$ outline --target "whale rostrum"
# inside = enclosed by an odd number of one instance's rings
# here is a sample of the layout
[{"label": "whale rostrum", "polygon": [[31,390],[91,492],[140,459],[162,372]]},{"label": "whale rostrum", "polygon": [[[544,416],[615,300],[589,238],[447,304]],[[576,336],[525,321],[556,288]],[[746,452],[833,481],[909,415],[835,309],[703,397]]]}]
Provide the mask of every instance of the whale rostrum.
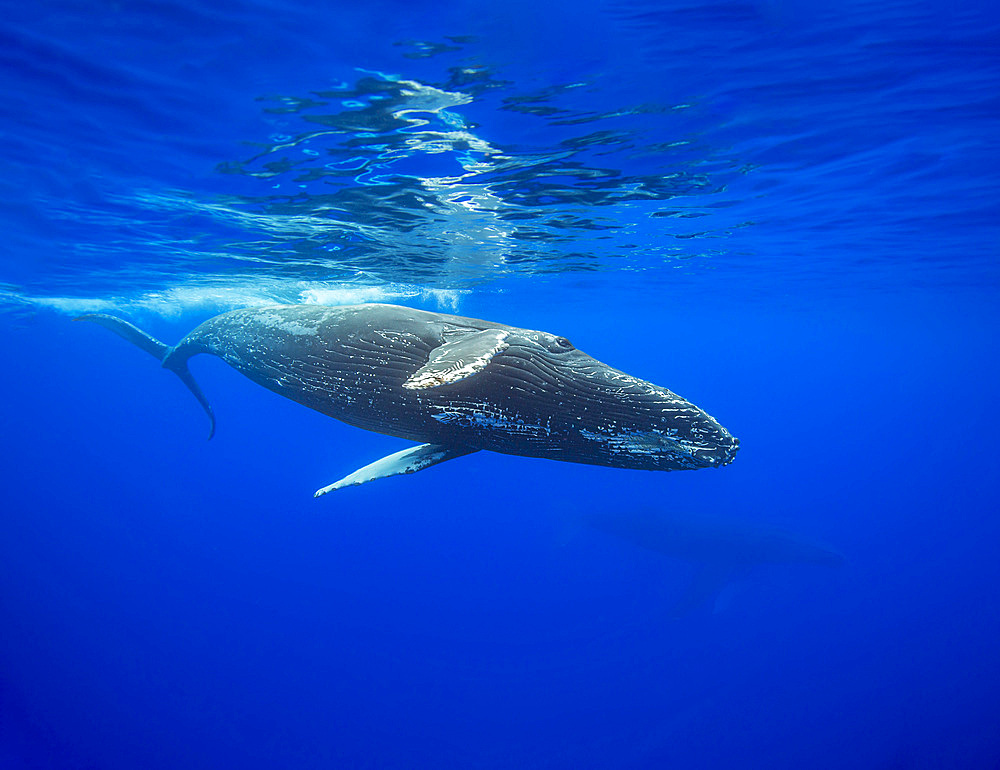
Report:
[{"label": "whale rostrum", "polygon": [[315,495],[389,476],[413,472],[479,450],[622,468],[668,471],[722,466],[730,463],[740,443],[713,418],[671,391],[607,366],[574,347],[567,339],[547,333],[452,315],[383,304],[347,306],[283,305],[229,311],[204,322],[171,348],[126,321],[106,314],[88,314],[78,318],[100,324],[140,347],[181,378],[208,414],[213,435],[216,421],[211,406],[187,367],[188,358],[203,352],[215,355],[255,382],[276,393],[356,427],[417,442],[421,445],[384,457],[317,491]]}]

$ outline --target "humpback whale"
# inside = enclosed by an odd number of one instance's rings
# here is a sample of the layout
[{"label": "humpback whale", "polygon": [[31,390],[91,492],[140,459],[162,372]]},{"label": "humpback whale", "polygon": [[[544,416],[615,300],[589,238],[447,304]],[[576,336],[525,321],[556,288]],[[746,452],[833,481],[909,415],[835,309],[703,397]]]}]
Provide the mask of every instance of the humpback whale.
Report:
[{"label": "humpback whale", "polygon": [[316,496],[383,477],[416,471],[478,450],[623,468],[669,471],[723,466],[731,462],[739,444],[715,419],[671,391],[609,367],[575,348],[565,337],[476,319],[385,304],[367,304],[350,306],[282,305],[233,310],[207,320],[171,348],[124,320],[107,314],[88,314],[77,318],[103,325],[152,355],[184,382],[208,414],[213,435],[216,423],[212,408],[188,369],[188,358],[201,353],[214,354],[260,386],[356,427],[421,443],[382,458],[315,492]]},{"label": "humpback whale", "polygon": [[842,554],[824,544],[803,539],[791,532],[762,523],[733,517],[685,514],[680,512],[643,510],[596,511],[580,514],[578,518],[595,529],[671,558],[692,562],[698,565],[691,581],[673,608],[673,616],[683,616],[703,607],[714,606],[717,599],[727,585],[756,567],[766,565],[812,565],[839,567],[846,561]]}]

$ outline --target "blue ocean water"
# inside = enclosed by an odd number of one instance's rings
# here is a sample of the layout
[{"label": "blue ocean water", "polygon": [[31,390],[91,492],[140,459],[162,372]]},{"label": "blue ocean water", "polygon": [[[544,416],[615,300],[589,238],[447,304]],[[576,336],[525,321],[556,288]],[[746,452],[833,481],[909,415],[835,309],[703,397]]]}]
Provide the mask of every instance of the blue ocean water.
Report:
[{"label": "blue ocean water", "polygon": [[[0,768],[994,768],[1000,766],[1000,487],[996,449],[1000,264],[1000,12],[972,0],[691,2],[683,0],[314,3],[283,0],[2,3],[0,65],[2,458],[0,564]],[[407,443],[338,423],[260,388],[210,356],[191,363],[219,418],[214,440],[186,388],[135,347],[73,317],[92,310],[124,316],[171,345],[218,311],[274,303],[344,304],[378,300],[560,333],[596,358],[689,397],[742,440],[730,467],[660,474],[482,453],[313,500],[312,491]],[[700,591],[717,562],[774,527],[843,556],[844,565],[730,563],[714,590]],[[590,524],[594,515],[622,522],[679,518],[697,538],[626,537]]]}]

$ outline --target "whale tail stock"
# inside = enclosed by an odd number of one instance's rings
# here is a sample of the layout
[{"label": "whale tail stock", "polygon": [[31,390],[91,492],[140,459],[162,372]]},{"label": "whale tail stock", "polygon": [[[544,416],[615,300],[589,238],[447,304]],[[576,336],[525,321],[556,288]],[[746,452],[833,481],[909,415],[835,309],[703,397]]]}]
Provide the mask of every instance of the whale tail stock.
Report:
[{"label": "whale tail stock", "polygon": [[181,352],[180,345],[171,347],[159,341],[132,324],[114,316],[100,313],[80,315],[75,320],[95,323],[108,329],[145,351],[161,362],[163,367],[175,373],[194,395],[210,419],[209,440],[214,436],[216,423],[214,413],[206,397],[188,369],[187,361],[190,356],[199,351],[187,348]]}]

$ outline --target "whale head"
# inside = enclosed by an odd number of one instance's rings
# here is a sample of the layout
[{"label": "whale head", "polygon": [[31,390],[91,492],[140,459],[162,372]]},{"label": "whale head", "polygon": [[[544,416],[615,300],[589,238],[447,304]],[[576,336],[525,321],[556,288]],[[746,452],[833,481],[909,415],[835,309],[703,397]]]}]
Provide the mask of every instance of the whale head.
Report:
[{"label": "whale head", "polygon": [[697,406],[669,390],[616,369],[577,349],[566,338],[543,334],[528,343],[534,346],[540,372],[546,367],[559,392],[571,396],[563,400],[559,409],[561,428],[580,453],[588,453],[598,458],[601,464],[644,469],[673,470],[724,466],[732,462],[740,442],[711,416]]},{"label": "whale head", "polygon": [[[668,389],[623,373],[575,348],[566,338],[540,331],[504,327],[477,332],[476,341],[460,343],[479,352],[462,356],[461,367],[453,362],[451,369],[421,370],[411,381],[421,382],[444,373],[444,380],[433,381],[438,394],[435,420],[470,431],[469,444],[485,449],[622,468],[674,470],[724,466],[731,462],[740,443],[710,415]],[[447,377],[456,378],[450,386]]]}]

